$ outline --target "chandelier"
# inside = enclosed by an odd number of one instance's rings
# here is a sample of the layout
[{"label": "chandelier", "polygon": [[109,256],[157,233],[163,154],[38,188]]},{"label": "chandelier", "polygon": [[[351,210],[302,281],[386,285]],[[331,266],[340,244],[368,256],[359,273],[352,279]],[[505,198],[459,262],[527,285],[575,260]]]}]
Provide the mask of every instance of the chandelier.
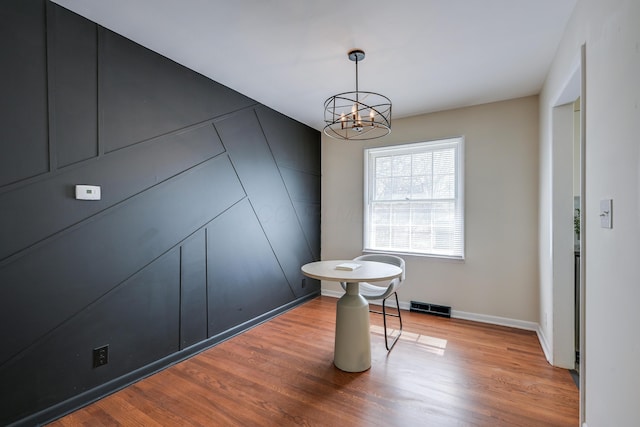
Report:
[{"label": "chandelier", "polygon": [[362,91],[358,90],[358,63],[364,59],[365,55],[364,51],[356,49],[349,52],[348,56],[350,60],[355,62],[356,76],[356,91],[346,92],[335,95],[326,100],[324,106],[325,111],[324,116],[325,125],[324,132],[327,136],[337,139],[346,140],[367,140],[387,136],[391,131],[391,109],[392,105],[390,99],[378,93]]}]

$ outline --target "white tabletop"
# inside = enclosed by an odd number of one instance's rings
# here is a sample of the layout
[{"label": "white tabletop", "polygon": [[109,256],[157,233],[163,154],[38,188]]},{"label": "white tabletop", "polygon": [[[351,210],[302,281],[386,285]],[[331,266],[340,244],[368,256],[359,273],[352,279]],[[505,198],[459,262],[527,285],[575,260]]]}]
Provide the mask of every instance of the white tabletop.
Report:
[{"label": "white tabletop", "polygon": [[[309,263],[302,266],[301,270],[306,276],[321,280],[346,282],[375,281],[391,280],[402,275],[402,268],[391,264],[371,261],[337,260],[328,260]],[[356,263],[362,266],[352,271],[342,270],[336,269],[336,266],[343,263]]]}]

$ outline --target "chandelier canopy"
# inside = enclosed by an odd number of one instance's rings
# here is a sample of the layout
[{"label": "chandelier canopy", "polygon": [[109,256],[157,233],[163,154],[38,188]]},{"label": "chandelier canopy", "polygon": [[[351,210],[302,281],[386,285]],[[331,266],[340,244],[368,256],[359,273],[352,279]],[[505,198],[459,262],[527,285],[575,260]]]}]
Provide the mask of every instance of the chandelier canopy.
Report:
[{"label": "chandelier canopy", "polygon": [[358,84],[358,63],[364,59],[365,55],[364,51],[358,49],[349,51],[348,56],[350,60],[355,62],[356,76],[356,91],[346,92],[335,95],[327,99],[324,105],[325,109],[324,118],[325,123],[324,132],[329,137],[342,140],[367,140],[387,136],[391,131],[391,109],[392,105],[390,99],[378,93],[359,91]]}]

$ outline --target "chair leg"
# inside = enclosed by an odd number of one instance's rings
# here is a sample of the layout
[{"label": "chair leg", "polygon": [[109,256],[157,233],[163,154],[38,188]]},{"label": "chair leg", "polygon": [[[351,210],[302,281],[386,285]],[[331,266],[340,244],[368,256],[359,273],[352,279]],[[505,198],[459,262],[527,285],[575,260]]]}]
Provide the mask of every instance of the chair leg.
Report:
[{"label": "chair leg", "polygon": [[402,324],[401,312],[400,310],[398,298],[397,293],[394,292],[396,302],[397,312],[398,310],[399,326],[400,326],[399,330],[399,334],[401,334],[403,329]]},{"label": "chair leg", "polygon": [[386,301],[386,297],[382,302],[382,307],[383,321],[385,337],[385,347],[389,352],[394,347],[398,340],[402,332],[402,322],[401,315],[397,293],[394,292],[398,314],[396,315],[390,315],[390,316],[399,318],[399,323],[400,327],[397,335],[389,347],[388,340],[387,325],[386,316],[387,318],[386,309],[385,303]]}]

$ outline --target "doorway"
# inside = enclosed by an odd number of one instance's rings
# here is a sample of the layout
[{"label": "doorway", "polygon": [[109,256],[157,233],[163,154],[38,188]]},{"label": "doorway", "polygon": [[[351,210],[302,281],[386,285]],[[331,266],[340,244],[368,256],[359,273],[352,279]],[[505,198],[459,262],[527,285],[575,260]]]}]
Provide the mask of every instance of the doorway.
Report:
[{"label": "doorway", "polygon": [[583,44],[572,73],[568,76],[567,83],[556,100],[552,120],[552,252],[553,276],[553,365],[575,370],[579,377],[577,382],[580,390],[581,412],[581,420],[584,420],[584,405],[586,368],[585,339],[585,288],[587,280],[585,273],[585,262],[587,235],[583,226],[585,217],[585,194],[586,100],[585,82],[586,64],[586,48]]},{"label": "doorway", "polygon": [[579,385],[580,359],[580,294],[580,283],[581,249],[580,245],[581,237],[581,198],[582,176],[581,153],[582,149],[581,144],[581,125],[582,121],[581,116],[581,99],[579,98],[573,102],[573,168],[573,219],[574,241],[574,261],[573,265],[574,277],[574,340],[575,366],[571,373],[577,385]]}]

